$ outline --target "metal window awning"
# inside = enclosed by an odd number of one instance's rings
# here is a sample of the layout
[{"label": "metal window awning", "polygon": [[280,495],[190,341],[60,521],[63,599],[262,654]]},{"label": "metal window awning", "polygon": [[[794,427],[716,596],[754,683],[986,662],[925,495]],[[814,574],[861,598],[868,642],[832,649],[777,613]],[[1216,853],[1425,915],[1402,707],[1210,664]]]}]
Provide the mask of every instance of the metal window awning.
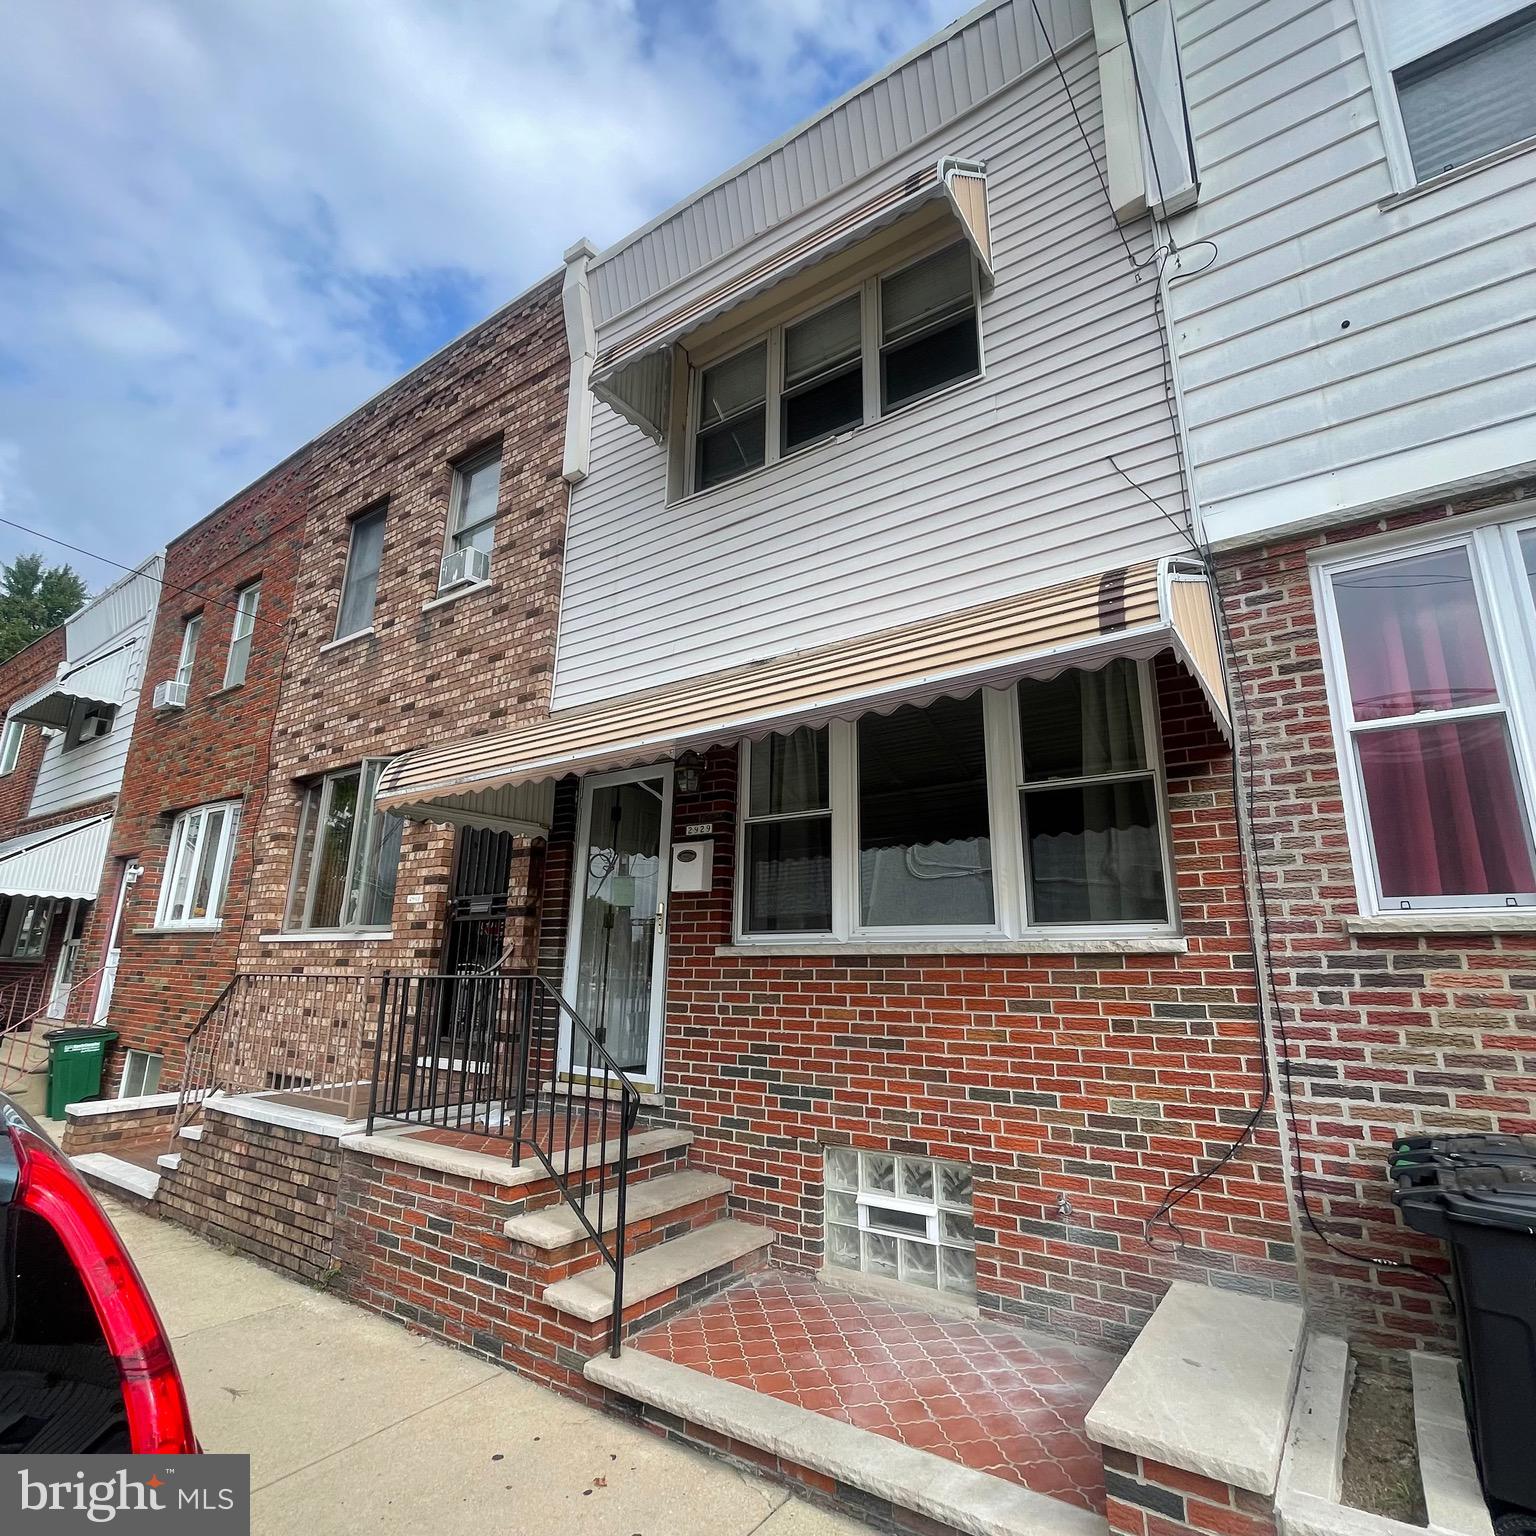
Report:
[{"label": "metal window awning", "polygon": [[9,719],[33,723],[55,730],[67,729],[76,704],[85,703],[98,709],[115,708],[122,703],[128,680],[133,648],[131,643],[79,664],[13,703],[7,713]]},{"label": "metal window awning", "polygon": [[90,900],[97,897],[111,832],[112,818],[108,816],[28,834],[0,843],[0,895]]},{"label": "metal window awning", "polygon": [[985,165],[946,157],[878,194],[681,307],[666,314],[595,357],[590,384],[593,393],[631,423],[659,442],[665,440],[671,381],[671,348],[680,338],[784,280],[862,240],[935,199],[944,199],[975,253],[986,281],[992,280],[992,257]]},{"label": "metal window awning", "polygon": [[1145,658],[1169,648],[1203,689],[1217,725],[1229,735],[1229,719],[1211,596],[1204,576],[1194,562],[1167,556],[915,623],[571,710],[507,731],[410,752],[392,761],[380,778],[376,805],[414,819],[502,827],[538,836],[548,828],[554,781],[565,775],[632,766],[726,742],[958,696],[1026,677],[1046,678],[1072,667],[1095,669],[1118,657]]}]

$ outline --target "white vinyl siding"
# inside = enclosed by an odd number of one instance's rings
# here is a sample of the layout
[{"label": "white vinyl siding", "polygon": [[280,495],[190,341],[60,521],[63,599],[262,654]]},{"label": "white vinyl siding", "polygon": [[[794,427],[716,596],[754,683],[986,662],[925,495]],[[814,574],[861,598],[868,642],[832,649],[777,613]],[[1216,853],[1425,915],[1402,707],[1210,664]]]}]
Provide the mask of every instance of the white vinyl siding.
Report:
[{"label": "white vinyl siding", "polygon": [[171,831],[156,918],[158,927],[213,927],[219,924],[234,852],[240,816],[239,803],[229,802],[188,810],[177,817]]},{"label": "white vinyl siding", "polygon": [[[55,733],[47,739],[28,810],[29,817],[47,815],[115,795],[121,787],[138,702],[143,662],[143,643],[148,627],[147,614],[132,644],[132,655],[121,700],[112,716],[112,729],[102,737],[68,746],[68,733]],[[111,643],[119,646],[125,642],[120,638]]]},{"label": "white vinyl siding", "polygon": [[[565,708],[960,608],[1187,547],[1172,526],[1107,463],[1110,455],[1152,496],[1176,507],[1181,497],[1152,284],[1135,278],[1053,66],[1046,64],[957,121],[943,143],[905,152],[774,233],[785,244],[945,153],[986,159],[996,281],[980,302],[986,375],[695,497],[668,505],[668,453],[600,403],[594,409],[591,473],[572,490],[554,703]],[[1062,62],[1088,133],[1099,140],[1097,58],[1090,40],[1067,49]],[[624,321],[627,330],[687,297],[679,290]],[[1140,255],[1151,251],[1144,221],[1125,231]],[[731,259],[746,265],[769,248],[759,241]]]},{"label": "white vinyl siding", "polygon": [[1439,187],[1400,200],[1362,31],[1364,0],[1336,0],[1286,11],[1251,0],[1177,0],[1183,60],[1202,179],[1201,203],[1172,226],[1181,245],[1211,239],[1220,255],[1203,273],[1171,276],[1169,303],[1199,499],[1210,539],[1228,543],[1313,523],[1528,463],[1536,456],[1536,217],[1536,153],[1509,155]]}]

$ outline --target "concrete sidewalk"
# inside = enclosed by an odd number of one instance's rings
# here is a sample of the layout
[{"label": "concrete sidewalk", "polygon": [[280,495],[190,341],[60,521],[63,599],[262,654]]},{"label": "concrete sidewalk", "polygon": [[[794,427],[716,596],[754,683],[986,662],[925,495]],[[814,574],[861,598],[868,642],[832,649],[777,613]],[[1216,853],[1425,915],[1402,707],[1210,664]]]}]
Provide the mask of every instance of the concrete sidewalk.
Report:
[{"label": "concrete sidewalk", "polygon": [[480,1536],[490,1529],[523,1536],[867,1536],[867,1528],[804,1503],[779,1488],[562,1397],[212,1246],[183,1230],[104,1200],[148,1284],[172,1337],[200,1440],[206,1450],[248,1452],[252,1457],[253,1531],[259,1536],[352,1536],[355,1532]]}]

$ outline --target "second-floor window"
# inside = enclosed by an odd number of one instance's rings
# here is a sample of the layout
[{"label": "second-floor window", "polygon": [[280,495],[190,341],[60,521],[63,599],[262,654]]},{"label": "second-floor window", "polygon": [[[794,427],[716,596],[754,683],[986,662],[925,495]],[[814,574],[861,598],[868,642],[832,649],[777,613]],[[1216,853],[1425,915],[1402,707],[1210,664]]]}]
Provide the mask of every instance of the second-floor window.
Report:
[{"label": "second-floor window", "polygon": [[0,776],[7,776],[16,769],[25,732],[25,722],[18,720],[7,720],[0,738]]},{"label": "second-floor window", "polygon": [[291,930],[347,930],[388,928],[391,920],[403,829],[401,817],[374,810],[374,793],[386,759],[367,759],[358,767],[329,774],[304,788],[296,858],[285,927]]},{"label": "second-floor window", "polygon": [[375,607],[384,538],[386,510],[381,507],[358,518],[352,523],[349,550],[336,627],[336,638],[340,639],[367,631],[372,625]]},{"label": "second-floor window", "polygon": [[766,337],[693,371],[686,492],[701,492],[917,402],[950,385],[980,374],[977,268],[969,245],[961,240],[884,275],[868,277],[835,300],[775,327]]},{"label": "second-floor window", "polygon": [[219,921],[228,883],[240,813],[239,803],[227,802],[194,808],[178,815],[172,826],[156,918],[158,927],[180,927],[213,926]]},{"label": "second-floor window", "polygon": [[190,688],[203,619],[201,614],[194,614],[184,621],[181,647],[174,681],[185,688]]},{"label": "second-floor window", "polygon": [[[1407,0],[1370,0],[1388,95],[1395,104],[1413,180],[1422,182],[1536,135],[1536,10],[1529,0],[1462,0],[1456,4],[1411,3]],[[1384,123],[1390,141],[1394,136],[1394,124]],[[1390,119],[1391,101],[1383,108]]]},{"label": "second-floor window", "polygon": [[499,497],[500,453],[498,449],[465,461],[455,467],[448,546],[449,553],[472,547],[489,556],[494,544],[494,528]]},{"label": "second-floor window", "polygon": [[246,679],[260,601],[261,583],[257,580],[240,589],[236,596],[235,611],[224,684],[226,688],[242,684]]}]

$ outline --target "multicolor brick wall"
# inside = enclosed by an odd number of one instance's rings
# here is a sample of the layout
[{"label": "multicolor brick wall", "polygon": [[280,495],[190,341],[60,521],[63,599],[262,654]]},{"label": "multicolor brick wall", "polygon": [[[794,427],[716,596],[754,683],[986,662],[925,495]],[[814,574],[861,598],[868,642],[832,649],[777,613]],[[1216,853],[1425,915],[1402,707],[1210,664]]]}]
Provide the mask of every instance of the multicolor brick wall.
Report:
[{"label": "multicolor brick wall", "polygon": [[1274,1536],[1276,1525],[1272,1500],[1233,1485],[1136,1455],[1105,1447],[1103,1453],[1108,1500],[1107,1519],[1114,1536],[1267,1536]]},{"label": "multicolor brick wall", "polygon": [[[777,1229],[776,1261],[814,1269],[822,1263],[822,1175],[826,1147],[852,1145],[958,1160],[975,1168],[979,1290],[985,1309],[1091,1341],[1124,1344],[1141,1328],[1171,1278],[1182,1277],[1290,1296],[1297,1278],[1274,1123],[1266,1113],[1253,1140],[1177,1210],[1184,1248],[1165,1227],[1148,1246],[1143,1225],[1169,1185],[1212,1163],[1240,1131],[1258,1102],[1261,1075],[1253,978],[1232,809],[1230,758],[1195,687],[1165,656],[1157,665],[1178,895],[1188,954],[1014,953],[789,956],[725,954],[731,942],[737,754],[711,751],[698,795],[676,797],[674,835],[688,823],[710,822],[715,842],[713,890],[671,897],[664,1072],[665,1111],[697,1134],[689,1159],[734,1181],[733,1211]],[[558,802],[548,861],[544,965],[558,976],[576,794],[568,782]]]},{"label": "multicolor brick wall", "polygon": [[[307,508],[306,454],[299,453],[175,540],[167,549],[163,592],[147,651],[141,694],[102,891],[83,949],[79,971],[85,976],[100,966],[118,880],[129,859],[144,869],[126,897],[120,935],[121,959],[107,1022],[120,1033],[108,1064],[109,1083],[117,1084],[127,1047],[164,1053],[166,1085],[176,1079],[185,1035],[235,973],[241,922],[249,888],[252,846],[267,788],[270,735],[276,711]],[[178,811],[228,799],[241,801],[241,819],[223,910],[223,927],[213,931],[155,929],[171,827]],[[246,680],[232,689],[223,687],[238,590],[259,577],[262,588]],[[200,612],[202,625],[185,709],[153,711],[153,687],[176,676],[186,619]],[[93,987],[80,989],[82,1009],[94,1002]]]},{"label": "multicolor brick wall", "polygon": [[[297,837],[301,779],[448,738],[481,734],[535,717],[548,708],[568,496],[561,472],[568,372],[559,281],[553,278],[534,288],[315,442],[307,468],[311,486],[310,515],[286,679],[274,735],[270,794],[260,816],[250,911],[238,956],[242,971],[427,969],[436,967],[442,946],[454,834],[440,825],[406,824],[390,938],[261,942],[282,930]],[[497,443],[502,465],[491,582],[448,603],[435,604],[456,460]],[[388,510],[372,632],[332,648],[353,517],[385,502]]]},{"label": "multicolor brick wall", "polygon": [[[1403,1228],[1390,1204],[1383,1163],[1393,1134],[1416,1130],[1536,1130],[1536,933],[1436,933],[1431,918],[1420,933],[1351,935],[1344,922],[1358,911],[1308,563],[1308,553],[1397,529],[1447,530],[1458,516],[1536,495],[1536,485],[1527,484],[1452,503],[1421,508],[1222,557],[1220,582],[1250,714],[1258,865],[1268,896],[1272,964],[1289,1054],[1300,1162],[1316,1216],[1346,1249],[1392,1263],[1441,1263],[1442,1245]],[[1453,1337],[1438,1285],[1420,1273],[1351,1262],[1303,1231],[1302,1251],[1309,1303],[1323,1319],[1383,1348]]]}]

